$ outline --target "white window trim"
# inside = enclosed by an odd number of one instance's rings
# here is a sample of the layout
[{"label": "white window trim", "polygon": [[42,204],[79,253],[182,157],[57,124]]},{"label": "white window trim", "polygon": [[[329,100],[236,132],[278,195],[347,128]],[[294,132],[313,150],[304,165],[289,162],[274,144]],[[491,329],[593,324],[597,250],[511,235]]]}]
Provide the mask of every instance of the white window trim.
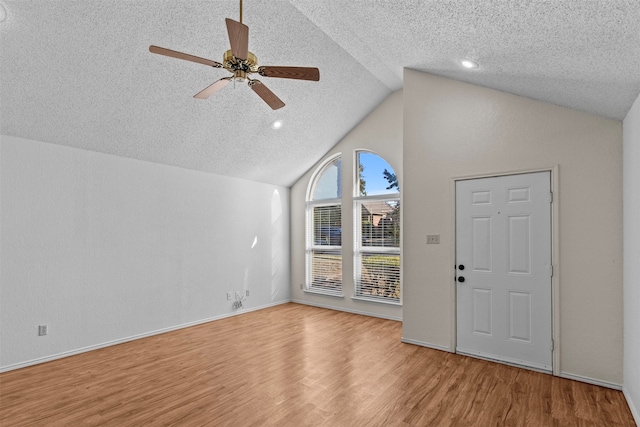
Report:
[{"label": "white window trim", "polygon": [[[315,170],[310,179],[305,200],[308,202],[312,202],[315,200],[312,200],[318,180],[327,167],[329,165],[335,160],[342,157],[342,152],[333,155],[329,157],[319,166]],[[339,199],[334,200],[341,200],[341,198],[337,198]],[[320,201],[327,201],[324,199]]]},{"label": "white window trim", "polygon": [[[402,281],[400,281],[400,297],[398,301],[381,297],[357,295],[358,287],[358,281],[361,275],[361,268],[360,255],[364,253],[379,254],[397,254],[402,261],[401,247],[368,247],[361,246],[362,240],[362,232],[360,223],[361,219],[361,209],[363,202],[388,201],[398,201],[402,207],[400,191],[379,195],[361,196],[359,185],[359,169],[358,154],[364,152],[374,154],[386,161],[384,157],[373,151],[364,149],[354,150],[353,185],[353,209],[352,207],[354,237],[353,244],[353,294],[352,299],[356,300],[396,306],[402,306],[404,294],[403,290]],[[400,226],[402,230],[402,222]]]},{"label": "white window trim", "polygon": [[[312,275],[313,271],[311,267],[312,263],[312,254],[314,250],[325,251],[333,251],[338,252],[342,258],[342,246],[328,245],[316,245],[313,239],[313,234],[309,229],[311,224],[313,224],[313,216],[314,208],[326,206],[340,206],[341,212],[343,207],[341,199],[324,200],[319,201],[308,201],[306,210],[305,229],[306,248],[305,252],[305,285],[303,291],[307,293],[311,293],[337,297],[344,297],[344,279],[341,280],[340,290],[334,292],[312,286]],[[342,259],[341,262],[341,277],[344,278],[342,267]]]},{"label": "white window trim", "polygon": [[361,254],[381,254],[398,255],[402,260],[401,247],[381,247],[361,246],[362,232],[359,222],[361,215],[361,209],[364,201],[397,201],[401,203],[400,197],[391,194],[386,196],[357,197],[353,203],[354,240],[353,267],[353,274],[354,286],[352,299],[396,306],[402,306],[403,302],[403,289],[402,282],[400,282],[400,296],[399,300],[394,300],[381,297],[357,295],[359,276],[361,276],[361,263],[359,259]]},{"label": "white window trim", "polygon": [[314,208],[325,206],[340,206],[341,213],[343,208],[342,198],[312,200],[318,181],[328,166],[337,159],[342,159],[342,153],[339,152],[325,159],[323,163],[315,169],[310,180],[306,196],[305,229],[305,283],[303,289],[304,293],[316,294],[333,297],[344,298],[344,272],[342,269],[342,259],[341,260],[341,283],[340,290],[333,292],[329,290],[312,287],[312,254],[314,250],[322,250],[339,252],[341,259],[342,257],[342,246],[316,245],[313,239],[313,233],[309,233],[309,228],[313,221],[313,216]]},{"label": "white window trim", "polygon": [[[370,297],[356,296],[355,295],[350,298],[353,300],[370,302],[389,305],[402,307],[400,306],[404,305],[402,303],[402,299],[401,297],[400,301],[394,301],[386,299],[379,299],[374,297]],[[401,292],[401,296],[402,298],[402,293]]]}]

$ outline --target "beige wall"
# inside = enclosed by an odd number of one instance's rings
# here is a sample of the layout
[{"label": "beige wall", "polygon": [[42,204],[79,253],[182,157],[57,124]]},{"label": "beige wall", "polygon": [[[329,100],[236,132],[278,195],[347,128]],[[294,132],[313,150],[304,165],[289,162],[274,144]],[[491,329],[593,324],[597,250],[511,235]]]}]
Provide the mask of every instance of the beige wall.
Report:
[{"label": "beige wall", "polygon": [[292,284],[291,297],[293,301],[341,310],[400,320],[402,316],[402,307],[351,299],[353,292],[353,242],[347,237],[353,235],[353,220],[350,209],[343,209],[342,225],[343,245],[343,281],[344,297],[340,298],[302,292],[301,286],[305,281],[305,204],[307,189],[313,173],[328,158],[337,153],[342,153],[343,173],[343,197],[342,201],[344,206],[353,206],[354,150],[364,149],[372,151],[383,157],[396,172],[402,191],[402,90],[393,93],[344,138],[319,162],[310,169],[291,189],[291,276]]},{"label": "beige wall", "polygon": [[640,98],[639,96],[625,118],[623,126],[624,137],[623,148],[624,158],[623,162],[624,184],[624,352],[624,391],[637,424],[640,425],[640,262],[640,195]]},{"label": "beige wall", "polygon": [[[450,350],[455,344],[454,226],[453,179],[459,177],[518,171],[557,168],[559,192],[555,197],[557,218],[556,253],[555,283],[559,297],[559,342],[561,375],[619,386],[622,382],[622,129],[620,122],[489,89],[405,69],[404,77],[403,212],[403,281],[404,303],[403,340]],[[441,245],[426,245],[426,234],[441,234]],[[291,200],[299,200],[294,190]]]}]

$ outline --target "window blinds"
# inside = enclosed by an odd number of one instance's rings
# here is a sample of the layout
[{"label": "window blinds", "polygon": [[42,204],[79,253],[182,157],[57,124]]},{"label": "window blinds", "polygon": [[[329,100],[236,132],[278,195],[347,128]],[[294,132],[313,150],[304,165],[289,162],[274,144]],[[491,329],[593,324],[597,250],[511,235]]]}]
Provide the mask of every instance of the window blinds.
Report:
[{"label": "window blinds", "polygon": [[341,203],[319,205],[309,204],[308,208],[307,229],[307,290],[336,295],[342,295],[342,252]]},{"label": "window blinds", "polygon": [[401,293],[400,278],[400,201],[396,198],[373,200],[369,198],[361,198],[355,202],[355,267],[354,271],[355,295],[359,297],[391,302],[400,302]]}]

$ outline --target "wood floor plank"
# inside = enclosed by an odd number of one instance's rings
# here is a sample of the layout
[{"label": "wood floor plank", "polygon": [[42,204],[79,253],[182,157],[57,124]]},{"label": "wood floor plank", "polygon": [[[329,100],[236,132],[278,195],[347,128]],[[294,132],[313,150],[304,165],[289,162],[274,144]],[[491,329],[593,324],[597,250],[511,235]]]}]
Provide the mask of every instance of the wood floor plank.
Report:
[{"label": "wood floor plank", "polygon": [[635,426],[633,418],[621,392],[513,367],[407,344],[401,343],[401,324],[397,322],[295,304],[284,304],[279,306],[110,347],[47,363],[0,374],[0,426],[139,426],[143,425],[216,426],[528,426]]}]

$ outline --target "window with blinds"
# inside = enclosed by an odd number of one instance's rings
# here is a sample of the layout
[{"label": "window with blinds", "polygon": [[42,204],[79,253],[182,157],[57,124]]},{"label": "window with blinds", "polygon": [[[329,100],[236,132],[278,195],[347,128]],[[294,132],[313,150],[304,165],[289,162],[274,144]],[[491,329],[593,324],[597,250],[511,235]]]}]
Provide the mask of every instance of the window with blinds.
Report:
[{"label": "window with blinds", "polygon": [[306,290],[325,294],[343,296],[342,279],[342,228],[341,224],[342,216],[341,190],[342,184],[341,156],[334,158],[322,167],[312,182],[311,190],[307,200],[306,261]]},{"label": "window with blinds", "polygon": [[357,193],[354,198],[354,271],[355,297],[383,302],[401,303],[400,258],[400,198],[398,182],[394,171],[385,160],[373,153],[361,151],[357,153],[357,173],[358,185],[355,186]]}]

